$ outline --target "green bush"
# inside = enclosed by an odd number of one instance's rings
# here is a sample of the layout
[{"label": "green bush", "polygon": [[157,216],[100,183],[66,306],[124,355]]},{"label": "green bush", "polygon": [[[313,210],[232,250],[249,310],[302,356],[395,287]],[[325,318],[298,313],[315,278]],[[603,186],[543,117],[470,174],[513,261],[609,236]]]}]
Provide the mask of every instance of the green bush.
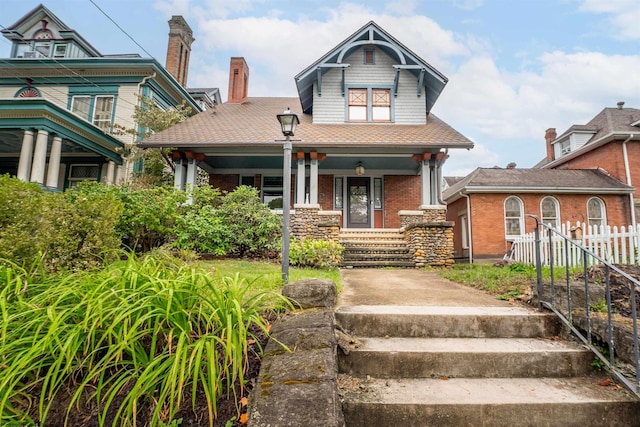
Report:
[{"label": "green bush", "polygon": [[198,210],[190,210],[178,217],[175,229],[176,239],[172,245],[179,249],[186,249],[193,250],[200,253],[208,253],[216,255],[226,255],[230,249],[233,238],[229,231],[224,219],[219,215],[214,207],[205,205]]},{"label": "green bush", "polygon": [[267,206],[260,201],[258,190],[249,186],[240,186],[236,190],[225,195],[219,207],[216,211],[225,225],[229,234],[229,253],[242,257],[274,257],[280,246],[280,239],[282,227],[280,217],[272,213]]},{"label": "green bush", "polygon": [[339,243],[333,241],[329,241],[314,239],[304,239],[300,241],[293,241],[290,246],[289,256],[291,265],[307,267],[322,268],[330,268],[339,264],[341,260],[342,253],[344,249]]},{"label": "green bush", "polygon": [[175,239],[175,228],[182,206],[187,201],[187,194],[172,187],[165,186],[145,189],[134,189],[123,187],[119,189],[120,198],[124,204],[123,213],[118,224],[118,230],[125,239],[130,248],[146,252],[155,247],[159,247]]}]

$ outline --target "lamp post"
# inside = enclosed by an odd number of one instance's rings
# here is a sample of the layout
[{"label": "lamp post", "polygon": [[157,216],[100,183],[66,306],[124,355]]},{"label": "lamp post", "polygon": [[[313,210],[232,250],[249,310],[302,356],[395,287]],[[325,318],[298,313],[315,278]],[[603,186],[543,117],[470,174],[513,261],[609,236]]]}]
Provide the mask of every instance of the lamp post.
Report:
[{"label": "lamp post", "polygon": [[290,219],[290,203],[291,181],[291,158],[292,146],[290,136],[293,136],[299,120],[297,115],[288,108],[282,113],[276,116],[281,125],[283,135],[285,135],[283,161],[283,216],[282,239],[282,255],[281,257],[282,279],[284,283],[288,283],[289,273]]}]

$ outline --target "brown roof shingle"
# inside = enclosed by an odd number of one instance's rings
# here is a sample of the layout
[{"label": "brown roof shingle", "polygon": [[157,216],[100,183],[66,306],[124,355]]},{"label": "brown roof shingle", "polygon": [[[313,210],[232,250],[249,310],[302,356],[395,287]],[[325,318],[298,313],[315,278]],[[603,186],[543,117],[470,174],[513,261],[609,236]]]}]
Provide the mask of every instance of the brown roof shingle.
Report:
[{"label": "brown roof shingle", "polygon": [[[239,145],[246,144],[255,145],[272,144],[283,139],[276,116],[289,107],[295,112],[299,111],[300,102],[298,98],[268,98],[250,98],[243,104],[223,104],[215,109],[200,113],[166,130],[153,135],[140,144],[143,147],[169,146],[174,147],[199,147],[219,145]],[[425,146],[463,148],[472,148],[474,143],[431,113],[427,116],[427,125],[363,124],[346,123],[342,124],[313,124],[311,115],[299,114],[300,123],[294,138],[301,141],[297,145],[332,146],[372,146],[388,144],[411,146]]]}]

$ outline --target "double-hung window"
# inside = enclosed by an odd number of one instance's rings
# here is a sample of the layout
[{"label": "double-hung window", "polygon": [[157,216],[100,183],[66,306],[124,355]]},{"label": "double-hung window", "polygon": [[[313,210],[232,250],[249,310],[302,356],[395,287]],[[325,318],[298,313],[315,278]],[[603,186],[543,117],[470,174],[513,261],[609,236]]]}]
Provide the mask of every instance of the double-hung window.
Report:
[{"label": "double-hung window", "polygon": [[391,89],[381,88],[350,88],[348,91],[348,121],[353,122],[390,122],[392,118],[391,115]]},{"label": "double-hung window", "polygon": [[504,207],[505,229],[505,234],[508,240],[513,237],[521,235],[524,229],[523,225],[524,221],[523,212],[523,205],[521,199],[515,196],[510,196],[505,200]]},{"label": "double-hung window", "polygon": [[113,123],[113,118],[115,95],[77,94],[72,96],[70,103],[70,110],[79,116],[91,122],[98,127],[102,129],[105,133],[109,132]]},{"label": "double-hung window", "polygon": [[596,197],[591,197],[588,201],[587,205],[588,221],[589,226],[598,227],[606,225],[606,214],[604,202],[600,198]]}]

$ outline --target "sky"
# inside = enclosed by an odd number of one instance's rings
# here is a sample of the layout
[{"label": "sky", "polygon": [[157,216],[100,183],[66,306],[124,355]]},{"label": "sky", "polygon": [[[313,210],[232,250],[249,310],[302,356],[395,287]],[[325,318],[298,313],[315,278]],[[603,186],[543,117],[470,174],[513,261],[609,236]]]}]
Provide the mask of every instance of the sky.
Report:
[{"label": "sky", "polygon": [[[431,112],[476,143],[472,150],[452,150],[444,168],[445,176],[464,176],[478,167],[505,167],[512,162],[522,168],[532,167],[546,156],[544,130],[555,127],[559,135],[575,124],[584,124],[606,107],[616,107],[617,102],[624,101],[626,107],[640,108],[640,2],[636,0],[345,0],[59,0],[0,0],[0,28],[11,26],[41,2],[68,26],[77,31],[103,54],[138,53],[165,63],[169,20],[173,15],[183,15],[194,33],[187,87],[218,87],[226,101],[230,57],[243,56],[250,67],[249,96],[297,96],[294,76],[328,52],[372,19],[407,47],[446,76],[449,80]],[[9,57],[10,42],[3,38],[0,42],[0,57]]]}]

